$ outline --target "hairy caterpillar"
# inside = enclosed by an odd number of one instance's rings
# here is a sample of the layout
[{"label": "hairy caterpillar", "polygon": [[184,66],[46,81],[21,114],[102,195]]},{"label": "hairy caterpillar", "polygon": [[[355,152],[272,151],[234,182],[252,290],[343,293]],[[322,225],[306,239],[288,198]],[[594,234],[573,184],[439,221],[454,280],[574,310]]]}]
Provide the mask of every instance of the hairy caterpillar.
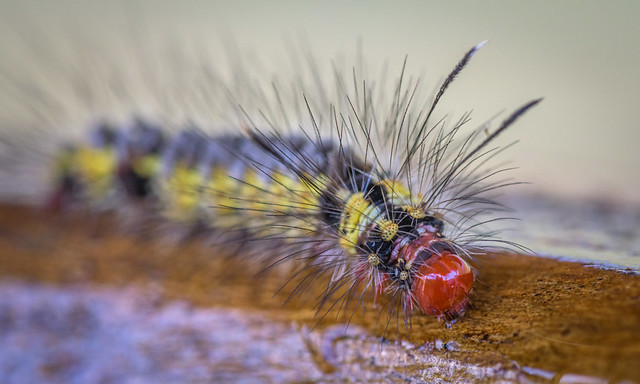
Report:
[{"label": "hairy caterpillar", "polygon": [[[388,104],[381,103],[371,84],[354,76],[352,89],[341,76],[336,76],[339,101],[310,100],[305,92],[298,91],[298,120],[288,126],[298,127],[290,133],[264,113],[266,129],[247,112],[243,131],[210,137],[196,129],[186,130],[167,138],[161,129],[139,119],[127,131],[100,125],[94,129],[89,145],[70,146],[61,152],[57,162],[57,188],[50,198],[50,206],[61,207],[68,201],[81,200],[100,204],[113,198],[153,201],[152,206],[168,220],[211,228],[225,233],[242,232],[244,237],[266,242],[268,250],[259,256],[265,265],[292,264],[297,292],[323,275],[329,279],[318,302],[319,308],[359,309],[375,301],[388,325],[401,316],[407,329],[414,311],[448,320],[463,315],[474,285],[474,273],[467,260],[473,253],[486,251],[488,245],[501,243],[491,232],[482,232],[482,224],[496,219],[483,216],[500,208],[489,193],[510,183],[495,179],[503,170],[482,169],[500,151],[487,145],[541,99],[534,100],[517,109],[489,134],[484,126],[466,135],[459,133],[470,116],[465,115],[450,128],[442,121],[432,122],[432,113],[446,90],[483,43],[468,51],[428,103],[418,102],[417,84],[405,84],[404,67]],[[276,110],[285,110],[278,91]]]}]

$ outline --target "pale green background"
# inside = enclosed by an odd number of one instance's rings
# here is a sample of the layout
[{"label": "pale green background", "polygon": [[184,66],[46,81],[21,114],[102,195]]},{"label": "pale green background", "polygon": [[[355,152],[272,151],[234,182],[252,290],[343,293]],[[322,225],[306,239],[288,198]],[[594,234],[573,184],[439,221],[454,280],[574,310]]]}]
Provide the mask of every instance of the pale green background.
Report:
[{"label": "pale green background", "polygon": [[[635,1],[622,2],[568,1],[531,2],[497,1],[473,2],[349,2],[327,1],[316,2],[278,1],[138,1],[134,2],[62,1],[5,1],[0,6],[4,44],[1,62],[21,62],[21,51],[11,34],[19,33],[25,41],[42,39],[55,52],[57,43],[66,48],[71,38],[94,34],[103,39],[122,39],[130,28],[159,40],[166,39],[178,44],[195,39],[213,49],[232,36],[242,50],[278,58],[285,40],[305,40],[317,57],[334,57],[337,53],[354,52],[358,38],[362,38],[365,52],[370,61],[388,59],[395,63],[408,53],[411,70],[425,75],[428,86],[435,86],[469,47],[485,39],[491,39],[449,92],[440,110],[457,114],[474,109],[474,122],[479,124],[499,112],[510,111],[529,99],[544,96],[545,101],[525,117],[502,139],[503,144],[519,138],[521,143],[507,155],[520,169],[513,173],[518,179],[531,181],[530,191],[541,190],[563,195],[574,195],[640,202],[640,156],[637,152],[640,141],[640,74],[638,70],[640,55],[640,3]],[[3,116],[10,116],[14,110],[5,106]]]}]

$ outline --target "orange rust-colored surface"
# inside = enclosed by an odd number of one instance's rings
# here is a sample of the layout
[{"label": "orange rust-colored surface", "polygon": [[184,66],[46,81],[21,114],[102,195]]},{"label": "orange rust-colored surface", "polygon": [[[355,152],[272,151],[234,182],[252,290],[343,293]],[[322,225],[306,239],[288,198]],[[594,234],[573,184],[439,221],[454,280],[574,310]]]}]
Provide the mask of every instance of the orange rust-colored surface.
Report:
[{"label": "orange rust-colored surface", "polygon": [[[628,379],[640,381],[640,281],[639,276],[584,266],[580,264],[522,255],[485,255],[474,260],[479,273],[468,314],[449,329],[428,316],[415,316],[408,340],[417,345],[438,340],[455,341],[464,354],[491,352],[515,360],[518,364],[559,374],[570,373],[617,380]],[[273,297],[287,276],[276,271],[259,280],[247,266],[252,260],[230,258],[223,265],[219,261],[228,248],[207,246],[199,239],[177,241],[167,240],[167,232],[133,233],[106,215],[69,214],[64,216],[48,215],[29,207],[0,206],[0,275],[57,285],[80,282],[113,287],[134,284],[158,287],[164,292],[163,299],[179,298],[188,300],[199,306],[261,309],[278,321],[292,321],[314,326],[317,320],[311,300],[295,300],[283,307],[282,302],[287,296],[287,290]],[[354,316],[353,323],[380,333],[381,327],[375,328],[378,312],[375,308],[368,308],[364,314]],[[337,321],[329,315],[321,327]],[[394,331],[387,337],[398,338]],[[312,292],[302,298],[313,298]],[[408,338],[403,332],[399,337]]]}]

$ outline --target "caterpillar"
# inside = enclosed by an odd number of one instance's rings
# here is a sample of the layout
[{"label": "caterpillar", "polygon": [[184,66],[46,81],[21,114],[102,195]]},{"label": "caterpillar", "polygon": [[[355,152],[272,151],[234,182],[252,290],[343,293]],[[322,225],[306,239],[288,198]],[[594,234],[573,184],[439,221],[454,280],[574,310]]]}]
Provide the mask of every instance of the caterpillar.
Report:
[{"label": "caterpillar", "polygon": [[[371,84],[354,76],[353,85],[337,74],[338,100],[313,99],[303,90],[296,90],[298,120],[285,126],[261,111],[264,125],[253,119],[250,111],[242,109],[245,123],[233,132],[211,136],[196,128],[183,130],[170,137],[162,128],[142,119],[135,120],[128,129],[119,129],[103,122],[92,129],[90,142],[61,149],[55,164],[55,187],[48,204],[56,209],[76,200],[100,205],[125,198],[138,202],[151,202],[152,209],[170,222],[202,226],[221,233],[242,233],[241,238],[260,242],[259,261],[267,267],[286,263],[294,266],[282,283],[295,281],[295,293],[322,277],[328,278],[316,305],[327,311],[334,307],[348,315],[371,304],[378,307],[386,329],[393,319],[401,319],[409,330],[413,313],[420,313],[452,321],[464,315],[473,291],[475,273],[470,264],[473,254],[509,243],[482,229],[483,225],[498,218],[485,216],[501,209],[490,193],[511,183],[498,178],[504,169],[485,168],[501,150],[489,144],[542,99],[535,99],[518,108],[490,133],[485,124],[465,135],[460,131],[469,121],[468,113],[450,127],[442,120],[433,121],[433,111],[454,80],[484,43],[470,49],[446,78],[434,96],[425,102],[419,102],[418,84],[407,81],[404,65],[387,104]],[[286,111],[278,90],[275,110]],[[284,111],[281,115],[287,122],[292,118]]]}]

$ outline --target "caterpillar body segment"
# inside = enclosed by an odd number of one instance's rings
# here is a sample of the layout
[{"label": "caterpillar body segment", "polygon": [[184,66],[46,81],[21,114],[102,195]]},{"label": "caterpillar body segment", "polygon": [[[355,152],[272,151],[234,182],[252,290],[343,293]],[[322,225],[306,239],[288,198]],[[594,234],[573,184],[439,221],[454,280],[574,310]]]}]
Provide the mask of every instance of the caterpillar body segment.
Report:
[{"label": "caterpillar body segment", "polygon": [[133,198],[143,199],[153,194],[153,181],[160,171],[163,153],[168,138],[159,126],[149,123],[142,119],[137,118],[129,129],[121,132],[118,138],[118,183],[122,188],[125,194]]},{"label": "caterpillar body segment", "polygon": [[65,205],[78,200],[82,200],[102,204],[112,195],[115,185],[114,179],[117,174],[118,157],[117,148],[118,132],[112,127],[104,123],[100,123],[91,130],[90,141],[86,144],[64,146],[53,162],[53,183],[55,187],[47,201],[47,207],[58,211]]}]

